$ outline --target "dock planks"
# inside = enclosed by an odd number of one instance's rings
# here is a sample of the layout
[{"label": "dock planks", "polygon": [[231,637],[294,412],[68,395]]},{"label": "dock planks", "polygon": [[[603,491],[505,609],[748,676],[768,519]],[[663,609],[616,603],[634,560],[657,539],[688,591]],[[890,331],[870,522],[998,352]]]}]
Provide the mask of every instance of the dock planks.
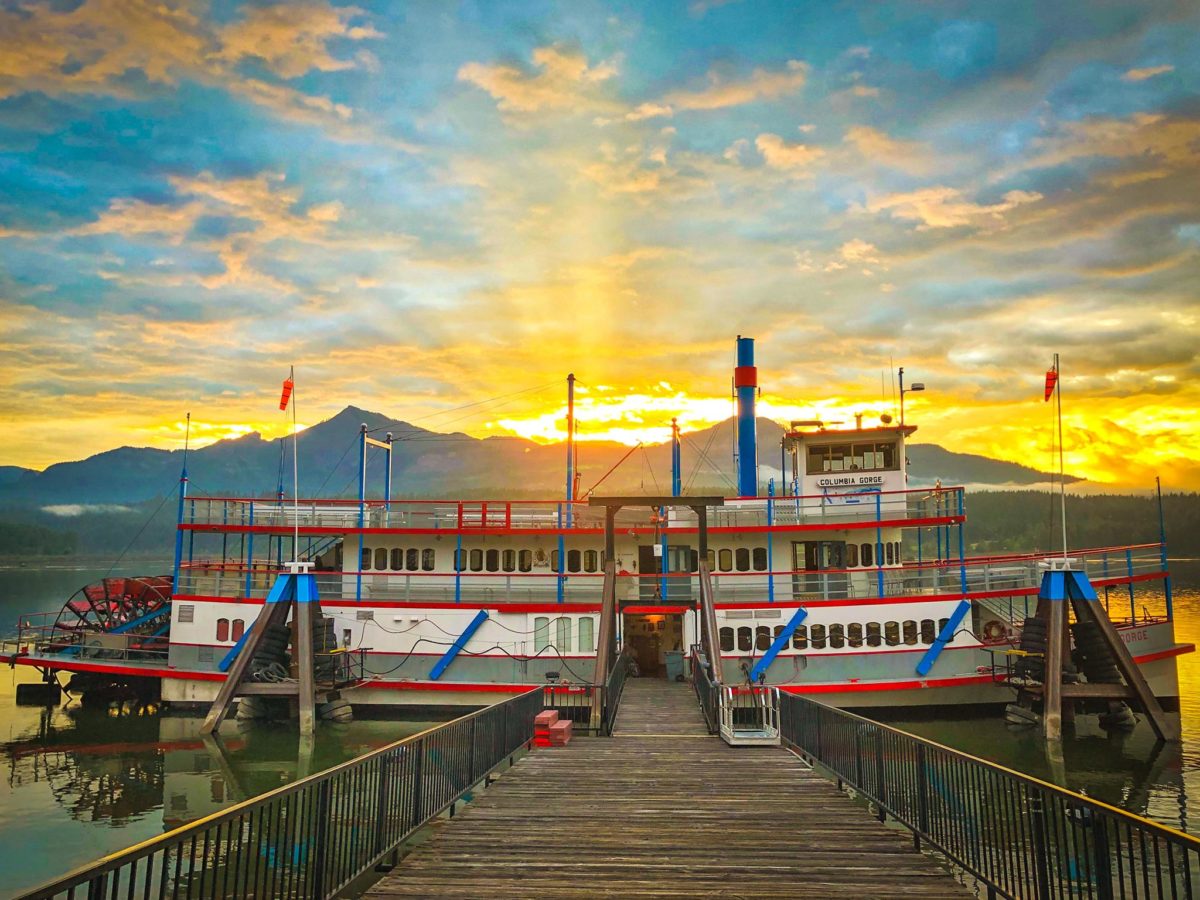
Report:
[{"label": "dock planks", "polygon": [[791,754],[778,748],[731,748],[706,731],[696,699],[687,685],[635,678],[626,685],[613,738],[576,740],[567,747],[537,750],[521,760],[454,818],[437,822],[434,835],[364,896],[373,900],[407,897],[457,898],[712,897],[737,898],[897,897],[942,898],[974,896],[930,859],[914,851],[910,835],[884,826]]}]

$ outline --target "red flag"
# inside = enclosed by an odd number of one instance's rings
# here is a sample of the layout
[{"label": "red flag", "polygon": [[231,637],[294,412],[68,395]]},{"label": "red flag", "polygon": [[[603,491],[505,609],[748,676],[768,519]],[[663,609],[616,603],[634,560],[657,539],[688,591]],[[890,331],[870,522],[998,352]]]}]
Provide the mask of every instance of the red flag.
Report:
[{"label": "red flag", "polygon": [[1058,374],[1056,370],[1052,368],[1046,372],[1045,381],[1045,389],[1044,400],[1048,402],[1054,392],[1058,378]]},{"label": "red flag", "polygon": [[287,409],[294,385],[292,378],[284,380],[282,387],[282,394],[280,402],[280,410],[285,410]]}]

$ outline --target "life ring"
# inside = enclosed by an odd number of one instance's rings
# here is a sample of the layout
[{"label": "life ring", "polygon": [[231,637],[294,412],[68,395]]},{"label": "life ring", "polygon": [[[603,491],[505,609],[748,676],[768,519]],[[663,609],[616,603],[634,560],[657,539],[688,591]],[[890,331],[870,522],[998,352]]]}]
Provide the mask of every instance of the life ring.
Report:
[{"label": "life ring", "polygon": [[990,620],[984,624],[982,631],[984,640],[988,642],[995,642],[1004,639],[1007,635],[1007,629],[1001,621],[997,620]]}]

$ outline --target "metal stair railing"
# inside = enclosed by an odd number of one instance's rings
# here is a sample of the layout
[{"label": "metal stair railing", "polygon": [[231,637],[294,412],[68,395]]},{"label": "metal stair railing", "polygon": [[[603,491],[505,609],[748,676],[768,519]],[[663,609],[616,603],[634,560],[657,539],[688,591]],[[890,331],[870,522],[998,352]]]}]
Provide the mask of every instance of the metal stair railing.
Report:
[{"label": "metal stair railing", "polygon": [[728,686],[721,688],[719,702],[720,736],[730,746],[780,745],[779,696],[778,688],[763,686],[749,686],[739,687]]}]

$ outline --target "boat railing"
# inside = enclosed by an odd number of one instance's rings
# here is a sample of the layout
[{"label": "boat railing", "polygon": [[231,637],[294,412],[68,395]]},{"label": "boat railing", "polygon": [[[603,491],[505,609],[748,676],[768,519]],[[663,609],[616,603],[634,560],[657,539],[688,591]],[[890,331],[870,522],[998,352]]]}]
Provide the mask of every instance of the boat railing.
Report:
[{"label": "boat railing", "polygon": [[617,657],[604,684],[557,682],[547,684],[543,687],[545,708],[555,710],[561,719],[571,720],[574,731],[597,736],[611,736],[614,723],[631,663],[630,654],[622,652]]},{"label": "boat railing", "polygon": [[780,721],[784,742],[874,807],[881,821],[889,816],[912,832],[917,847],[928,846],[979,883],[979,894],[994,898],[1113,897],[1192,897],[1200,884],[1200,840],[1193,836],[988,761],[793,693],[781,696]]},{"label": "boat railing", "polygon": [[[1031,557],[954,561],[908,562],[901,565],[814,570],[712,571],[711,580],[714,601],[720,604],[905,599],[959,599],[965,593],[992,600],[996,610],[1012,608],[1010,621],[1024,612],[1009,599],[1036,595],[1044,568],[1051,555]],[[407,572],[384,570],[316,572],[321,598],[346,602],[516,603],[599,602],[603,584],[602,572]],[[1129,617],[1140,618],[1133,604],[1133,585],[1166,576],[1159,544],[1071,552],[1097,588],[1124,587],[1130,599]],[[279,567],[265,562],[249,569],[243,565],[196,561],[180,568],[178,595],[265,598]],[[699,572],[639,574],[617,574],[617,596],[620,603],[694,603],[700,596]],[[1125,608],[1117,604],[1111,614],[1125,616]]]},{"label": "boat railing", "polygon": [[690,680],[696,693],[709,734],[717,734],[720,726],[720,683],[714,676],[713,668],[709,658],[701,646],[697,644],[691,647],[691,663]]},{"label": "boat railing", "polygon": [[331,898],[340,895],[346,886],[385,861],[394,861],[402,842],[449,808],[532,740],[535,716],[543,710],[543,689],[537,686],[520,695],[391,744],[100,859],[23,895],[22,900],[80,897],[277,897]]},{"label": "boat railing", "polygon": [[[185,503],[184,528],[235,531],[251,529],[284,531],[296,526],[333,532],[355,531],[360,528],[460,532],[509,532],[559,530],[603,531],[603,510],[581,501],[395,500],[305,499],[295,503],[280,499],[195,497]],[[936,490],[881,491],[873,489],[830,490],[820,494],[780,497],[734,498],[708,512],[710,529],[780,526],[859,524],[866,522],[941,524],[960,520],[963,515],[963,488],[950,487]],[[663,523],[652,508],[628,506],[617,512],[616,529],[651,531]],[[682,529],[697,528],[696,512],[684,506],[669,510],[666,527]]]},{"label": "boat railing", "polygon": [[127,662],[131,661],[163,663],[167,659],[170,639],[168,634],[154,635],[106,632],[81,628],[69,629],[56,624],[57,613],[23,615],[19,620],[16,636],[4,642],[4,655],[48,657],[62,657],[80,661]]}]

